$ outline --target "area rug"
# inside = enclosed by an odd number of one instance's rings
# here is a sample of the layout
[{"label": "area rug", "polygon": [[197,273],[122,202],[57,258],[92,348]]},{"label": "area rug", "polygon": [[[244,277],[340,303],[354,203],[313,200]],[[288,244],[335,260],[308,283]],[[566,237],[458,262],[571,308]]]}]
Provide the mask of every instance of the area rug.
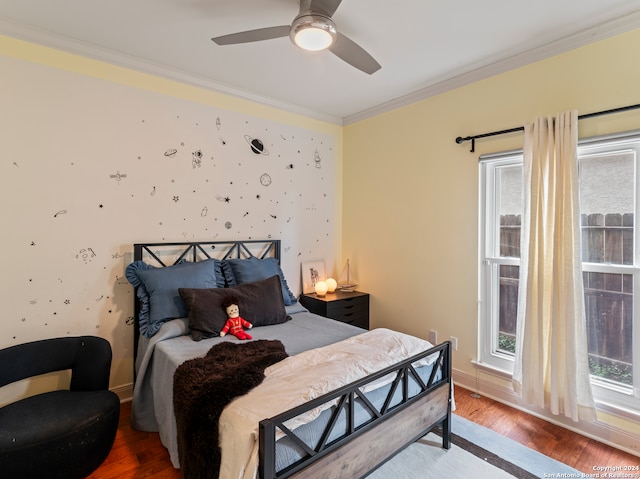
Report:
[{"label": "area rug", "polygon": [[433,479],[437,478],[510,479],[539,479],[553,477],[583,477],[580,472],[562,463],[454,414],[452,418],[452,447],[448,450],[442,449],[442,438],[434,432],[430,433],[402,451],[367,477],[369,479]]}]

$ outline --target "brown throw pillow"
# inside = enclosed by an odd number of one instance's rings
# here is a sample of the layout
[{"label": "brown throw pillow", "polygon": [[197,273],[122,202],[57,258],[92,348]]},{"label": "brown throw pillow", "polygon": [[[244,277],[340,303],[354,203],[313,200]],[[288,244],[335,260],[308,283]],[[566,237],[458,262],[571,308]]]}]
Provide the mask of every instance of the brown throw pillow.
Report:
[{"label": "brown throw pillow", "polygon": [[207,338],[218,336],[227,319],[227,315],[222,303],[228,295],[233,294],[238,298],[240,315],[255,327],[277,324],[285,322],[292,318],[286,314],[282,293],[281,282],[278,274],[266,279],[229,288],[194,289],[190,288],[180,288],[179,293],[189,312],[188,316],[192,339],[196,341]]}]

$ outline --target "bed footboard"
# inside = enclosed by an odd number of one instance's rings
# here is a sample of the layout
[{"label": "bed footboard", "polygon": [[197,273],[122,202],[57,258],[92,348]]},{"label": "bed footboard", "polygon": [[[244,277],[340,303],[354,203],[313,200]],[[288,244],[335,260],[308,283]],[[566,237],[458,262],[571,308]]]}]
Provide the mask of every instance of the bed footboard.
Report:
[{"label": "bed footboard", "polygon": [[[260,422],[260,478],[265,479],[277,479],[294,478],[299,479],[360,478],[377,468],[408,445],[423,436],[437,425],[442,426],[442,447],[448,449],[450,445],[451,397],[452,392],[451,375],[451,346],[448,341],[388,368],[277,416]],[[288,420],[330,401],[337,402],[331,418],[316,444],[312,447],[297,437],[295,431],[290,431],[285,425]],[[281,470],[276,470],[276,443],[277,431],[294,441],[305,453],[303,458]],[[386,400],[380,409],[369,402],[363,392],[372,383],[390,374],[395,375]],[[422,359],[435,354],[437,359],[426,382],[421,379],[413,365]],[[357,399],[371,411],[373,418],[360,425],[354,424],[354,405]],[[341,412],[346,415],[348,433],[330,442],[331,433]],[[413,395],[409,393],[409,381],[419,385],[419,392]],[[399,402],[392,402],[392,398],[400,389],[402,398]]]}]

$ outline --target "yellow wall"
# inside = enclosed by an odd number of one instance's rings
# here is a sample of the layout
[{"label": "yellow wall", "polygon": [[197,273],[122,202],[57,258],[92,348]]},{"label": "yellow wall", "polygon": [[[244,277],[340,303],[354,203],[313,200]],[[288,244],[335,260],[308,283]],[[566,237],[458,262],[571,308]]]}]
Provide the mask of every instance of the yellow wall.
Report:
[{"label": "yellow wall", "polygon": [[[522,133],[476,141],[476,153],[469,153],[470,143],[456,144],[454,138],[520,126],[538,116],[574,109],[581,114],[640,103],[640,65],[636,60],[640,43],[640,29],[631,32],[453,90],[397,110],[344,127],[344,155],[343,254],[349,257],[358,272],[359,288],[371,294],[371,322],[373,327],[389,327],[427,338],[430,330],[437,330],[439,342],[455,335],[459,340],[459,349],[454,354],[454,369],[473,377],[477,347],[478,281],[478,155],[522,147]],[[579,125],[581,137],[640,128],[640,111],[582,120]],[[487,376],[486,381],[500,381]]]}]

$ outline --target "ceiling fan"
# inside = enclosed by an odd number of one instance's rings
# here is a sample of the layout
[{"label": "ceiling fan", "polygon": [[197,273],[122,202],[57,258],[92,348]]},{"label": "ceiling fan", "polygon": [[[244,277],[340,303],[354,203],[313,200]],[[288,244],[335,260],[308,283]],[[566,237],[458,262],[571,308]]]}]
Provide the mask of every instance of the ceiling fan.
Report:
[{"label": "ceiling fan", "polygon": [[382,67],[372,56],[356,43],[338,31],[332,17],[343,0],[300,0],[300,7],[299,12],[290,25],[275,26],[220,36],[211,39],[218,45],[226,45],[253,42],[289,36],[294,44],[305,50],[316,51],[327,49],[344,61],[365,73],[372,74]]}]

